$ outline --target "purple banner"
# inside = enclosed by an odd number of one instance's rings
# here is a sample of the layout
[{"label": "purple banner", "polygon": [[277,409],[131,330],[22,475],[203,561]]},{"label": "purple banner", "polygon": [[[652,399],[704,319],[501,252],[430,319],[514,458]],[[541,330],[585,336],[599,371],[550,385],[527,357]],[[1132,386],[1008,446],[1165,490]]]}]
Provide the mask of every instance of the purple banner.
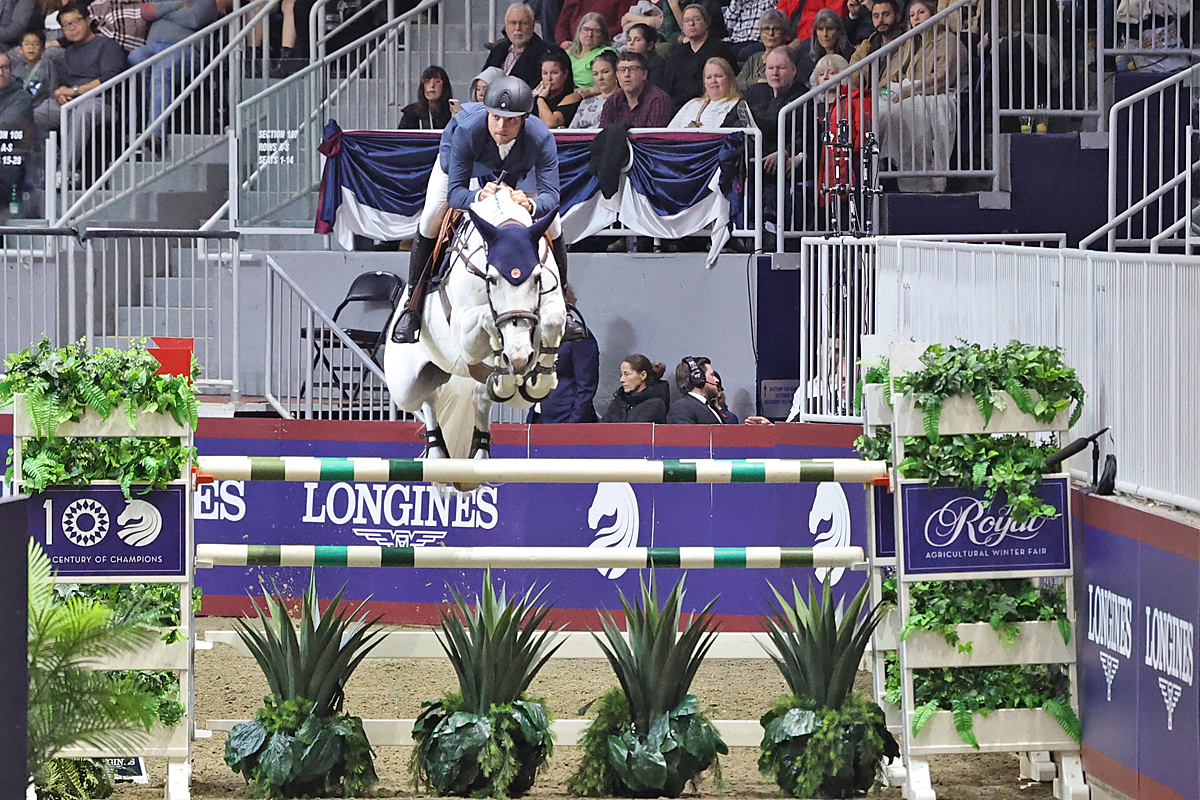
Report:
[{"label": "purple banner", "polygon": [[875,556],[879,558],[892,558],[896,557],[895,536],[895,505],[893,497],[887,486],[872,486],[874,505],[874,520]]},{"label": "purple banner", "polygon": [[59,575],[77,577],[109,577],[121,575],[147,577],[186,576],[185,541],[186,500],[183,486],[138,495],[136,487],[131,499],[126,499],[118,486],[92,486],[88,487],[50,487],[44,492],[32,495],[29,525],[31,536],[42,545]]},{"label": "purple banner", "polygon": [[999,495],[989,502],[982,491],[969,492],[955,487],[930,487],[924,483],[901,484],[903,519],[904,574],[925,576],[945,574],[1007,572],[1065,571],[1071,568],[1066,478],[1044,479],[1037,496],[1060,512],[1057,518],[1037,517],[1018,523],[1010,516],[1005,496]]}]

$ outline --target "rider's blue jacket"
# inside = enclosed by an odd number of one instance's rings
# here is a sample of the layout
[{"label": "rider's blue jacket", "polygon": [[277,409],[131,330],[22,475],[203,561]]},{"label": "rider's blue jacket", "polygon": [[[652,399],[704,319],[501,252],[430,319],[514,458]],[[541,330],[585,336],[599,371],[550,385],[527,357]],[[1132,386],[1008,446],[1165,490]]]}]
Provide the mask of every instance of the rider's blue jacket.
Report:
[{"label": "rider's blue jacket", "polygon": [[487,129],[488,114],[482,103],[466,103],[461,112],[454,116],[443,132],[439,148],[440,164],[449,177],[448,203],[452,207],[465,210],[476,200],[477,191],[470,188],[471,178],[480,178],[482,183],[496,179],[502,171],[507,172],[506,185],[526,191],[535,202],[534,218],[539,218],[559,205],[560,187],[557,147],[553,135],[541,120],[532,115],[528,116],[507,158],[501,159],[498,147]]}]

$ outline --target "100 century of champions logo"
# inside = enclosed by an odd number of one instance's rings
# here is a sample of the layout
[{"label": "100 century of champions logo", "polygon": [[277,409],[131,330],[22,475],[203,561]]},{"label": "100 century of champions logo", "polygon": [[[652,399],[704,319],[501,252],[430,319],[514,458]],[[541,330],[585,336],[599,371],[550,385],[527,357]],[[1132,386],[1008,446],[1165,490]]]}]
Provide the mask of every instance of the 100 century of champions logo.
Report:
[{"label": "100 century of champions logo", "polygon": [[1106,700],[1111,702],[1112,686],[1120,665],[1120,660],[1113,652],[1129,660],[1132,654],[1132,600],[1099,586],[1088,584],[1088,614],[1087,639],[1097,644],[1101,649],[1099,657],[1106,683]]},{"label": "100 century of champions logo", "polygon": [[301,522],[315,524],[353,525],[352,530],[355,535],[382,546],[403,547],[434,545],[444,543],[451,528],[493,529],[499,521],[497,506],[498,487],[485,486],[465,493],[423,484],[383,483],[333,483],[320,495],[321,483],[307,481],[304,485],[306,494],[305,512]]},{"label": "100 century of champions logo", "polygon": [[1194,679],[1194,653],[1195,641],[1193,624],[1152,606],[1145,606],[1146,624],[1145,653],[1144,664],[1162,674],[1158,676],[1158,686],[1166,707],[1167,715],[1167,730],[1173,730],[1173,713],[1179,702],[1183,689],[1182,684],[1169,679],[1171,678],[1191,686]]}]

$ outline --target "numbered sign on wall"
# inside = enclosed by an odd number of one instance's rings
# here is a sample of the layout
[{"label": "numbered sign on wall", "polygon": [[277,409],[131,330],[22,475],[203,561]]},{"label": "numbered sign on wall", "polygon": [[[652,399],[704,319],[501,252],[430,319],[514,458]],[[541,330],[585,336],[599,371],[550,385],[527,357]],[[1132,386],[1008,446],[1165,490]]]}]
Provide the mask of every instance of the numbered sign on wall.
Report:
[{"label": "numbered sign on wall", "polygon": [[118,486],[91,486],[87,487],[52,487],[34,496],[30,517],[30,533],[44,548],[58,574],[64,577],[130,576],[157,577],[186,576],[185,525],[186,517],[184,487],[178,486],[139,495],[136,486],[130,499],[126,499]]}]

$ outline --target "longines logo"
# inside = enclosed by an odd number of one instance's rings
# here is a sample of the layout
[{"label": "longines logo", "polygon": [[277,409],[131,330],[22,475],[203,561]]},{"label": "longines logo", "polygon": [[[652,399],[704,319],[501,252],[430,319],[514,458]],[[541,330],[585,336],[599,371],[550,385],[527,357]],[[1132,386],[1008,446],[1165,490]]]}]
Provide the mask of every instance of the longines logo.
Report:
[{"label": "longines logo", "polygon": [[1026,541],[1034,539],[1047,519],[1043,517],[1032,518],[1020,523],[1014,521],[1008,511],[1007,505],[968,497],[957,497],[929,516],[925,525],[925,539],[931,547],[942,548],[953,545],[964,533],[973,544],[983,547],[996,547],[1006,538]]},{"label": "longines logo", "polygon": [[493,529],[499,520],[497,487],[483,487],[467,493],[446,490],[431,485],[390,483],[333,483],[320,495],[321,483],[305,482],[305,510],[301,522],[312,524],[352,525],[353,534],[375,544],[390,547],[416,547],[444,544],[451,528]]},{"label": "longines logo", "polygon": [[1146,618],[1145,665],[1168,676],[1159,676],[1158,683],[1167,710],[1167,731],[1173,730],[1173,713],[1181,697],[1183,686],[1167,678],[1173,678],[1191,687],[1194,679],[1194,628],[1193,624],[1152,606],[1145,606]]},{"label": "longines logo", "polygon": [[[1088,584],[1088,614],[1087,639],[1126,658],[1130,658],[1132,653],[1132,600],[1097,585]],[[1111,702],[1112,685],[1120,665],[1119,658],[1101,649],[1099,657],[1106,682],[1106,700]]]}]

